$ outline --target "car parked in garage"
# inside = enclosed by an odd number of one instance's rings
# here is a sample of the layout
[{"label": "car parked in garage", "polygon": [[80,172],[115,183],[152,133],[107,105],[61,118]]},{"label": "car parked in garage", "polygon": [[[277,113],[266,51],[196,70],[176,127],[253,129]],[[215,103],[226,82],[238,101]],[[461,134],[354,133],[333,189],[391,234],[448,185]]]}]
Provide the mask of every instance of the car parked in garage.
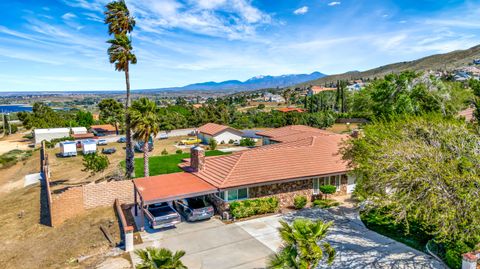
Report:
[{"label": "car parked in garage", "polygon": [[202,220],[209,219],[214,215],[214,209],[211,203],[210,203],[203,197],[186,198],[186,199],[177,200],[173,202],[174,206],[181,215],[189,222]]},{"label": "car parked in garage", "polygon": [[150,227],[154,229],[158,229],[170,227],[174,226],[181,222],[181,218],[177,211],[171,206],[168,203],[165,202],[149,205],[144,209],[145,214],[150,223]]}]

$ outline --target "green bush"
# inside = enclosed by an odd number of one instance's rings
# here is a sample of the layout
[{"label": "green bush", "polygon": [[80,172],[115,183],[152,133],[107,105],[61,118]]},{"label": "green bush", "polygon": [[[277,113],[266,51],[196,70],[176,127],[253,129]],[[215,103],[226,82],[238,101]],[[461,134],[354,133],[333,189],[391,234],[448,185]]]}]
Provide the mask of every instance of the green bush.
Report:
[{"label": "green bush", "polygon": [[328,194],[332,194],[336,192],[336,186],[330,185],[323,185],[319,187],[319,189],[323,194],[327,196]]},{"label": "green bush", "polygon": [[273,213],[278,210],[279,203],[278,198],[274,197],[270,197],[266,198],[262,198],[240,201],[235,201],[230,204],[230,211],[233,216],[238,219],[244,218],[256,215],[262,214]]},{"label": "green bush", "polygon": [[168,151],[164,148],[162,152],[161,151],[161,155],[168,155]]},{"label": "green bush", "polygon": [[461,241],[447,245],[445,256],[445,261],[450,268],[461,268],[462,262],[462,255],[468,252],[472,251],[472,248],[468,246],[468,245]]},{"label": "green bush", "polygon": [[180,149],[177,149],[176,152],[176,154],[181,154],[184,152]]},{"label": "green bush", "polygon": [[301,209],[305,207],[307,203],[307,198],[304,196],[295,196],[294,199],[294,207],[297,209]]},{"label": "green bush", "polygon": [[209,140],[210,151],[211,150],[216,150],[218,144],[216,140],[212,138]]},{"label": "green bush", "polygon": [[254,140],[249,138],[243,138],[242,140],[241,138],[239,145],[242,146],[246,146],[248,147],[255,146],[255,144],[256,144]]},{"label": "green bush", "polygon": [[328,208],[340,205],[340,203],[334,200],[330,199],[324,199],[320,200],[316,200],[313,202],[314,206],[322,208]]},{"label": "green bush", "polygon": [[29,151],[24,151],[15,149],[1,155],[0,156],[0,167],[1,169],[10,167],[14,165],[19,161],[22,161],[26,159],[32,155],[32,151],[28,150]]},{"label": "green bush", "polygon": [[56,144],[65,141],[74,141],[74,138],[72,137],[64,137],[62,138],[53,139],[50,141],[46,141],[45,139],[45,144],[47,148],[54,148]]}]

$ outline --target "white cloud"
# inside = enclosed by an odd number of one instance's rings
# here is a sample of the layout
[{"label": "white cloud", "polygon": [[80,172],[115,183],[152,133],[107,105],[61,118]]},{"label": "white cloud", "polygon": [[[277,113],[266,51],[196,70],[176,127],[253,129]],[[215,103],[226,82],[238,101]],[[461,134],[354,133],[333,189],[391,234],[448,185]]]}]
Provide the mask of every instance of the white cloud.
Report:
[{"label": "white cloud", "polygon": [[331,2],[327,5],[330,6],[334,6],[339,5],[342,3],[338,1],[333,1],[335,2]]},{"label": "white cloud", "polygon": [[61,19],[68,20],[78,17],[76,15],[70,12],[68,12],[61,16],[63,18]]},{"label": "white cloud", "polygon": [[303,7],[296,9],[293,13],[297,15],[302,15],[307,13],[309,9],[308,6],[303,6]]}]

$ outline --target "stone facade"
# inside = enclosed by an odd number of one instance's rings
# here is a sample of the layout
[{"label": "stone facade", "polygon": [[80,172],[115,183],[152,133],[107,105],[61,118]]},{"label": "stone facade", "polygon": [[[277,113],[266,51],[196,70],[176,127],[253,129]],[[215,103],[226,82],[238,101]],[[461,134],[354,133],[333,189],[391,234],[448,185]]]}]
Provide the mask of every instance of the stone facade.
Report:
[{"label": "stone facade", "polygon": [[304,196],[311,201],[313,196],[313,179],[304,179],[306,180],[301,180],[283,183],[279,183],[268,185],[252,187],[249,188],[249,198],[254,199],[254,198],[269,197],[274,196],[279,199],[279,204],[280,208],[285,208],[293,206],[293,201],[295,196]]}]

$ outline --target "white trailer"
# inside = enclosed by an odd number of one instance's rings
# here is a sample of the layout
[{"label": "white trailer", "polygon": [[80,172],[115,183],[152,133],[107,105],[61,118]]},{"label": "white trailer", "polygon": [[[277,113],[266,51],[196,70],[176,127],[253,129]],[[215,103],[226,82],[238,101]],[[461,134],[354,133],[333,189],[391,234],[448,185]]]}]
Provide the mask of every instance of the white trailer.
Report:
[{"label": "white trailer", "polygon": [[97,148],[97,144],[95,140],[83,140],[82,143],[82,151],[84,155],[89,154],[96,153]]},{"label": "white trailer", "polygon": [[61,156],[66,157],[73,156],[77,156],[77,154],[76,143],[73,141],[66,141],[60,143],[61,152]]}]

